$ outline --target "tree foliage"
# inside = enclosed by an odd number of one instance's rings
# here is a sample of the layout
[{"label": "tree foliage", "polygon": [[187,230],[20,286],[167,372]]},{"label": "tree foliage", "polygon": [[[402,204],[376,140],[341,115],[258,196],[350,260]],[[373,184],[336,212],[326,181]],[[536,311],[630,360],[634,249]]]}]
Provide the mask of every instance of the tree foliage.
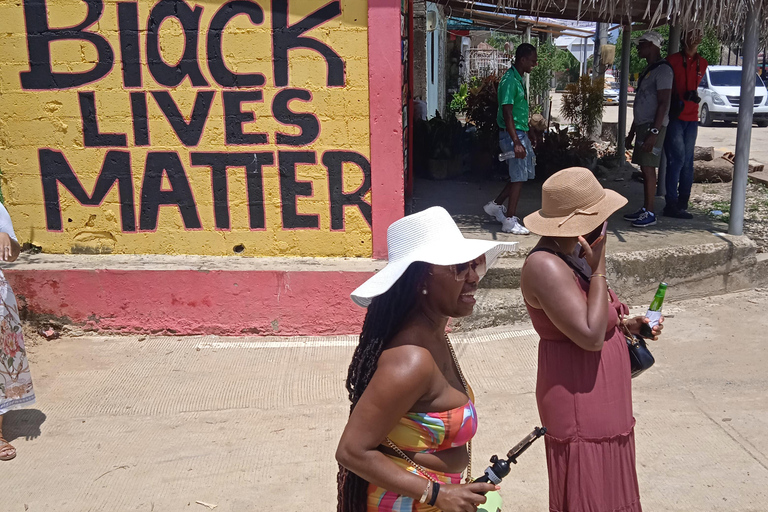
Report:
[{"label": "tree foliage", "polygon": [[467,102],[466,115],[469,122],[476,126],[479,139],[484,148],[494,148],[498,141],[498,133],[499,129],[496,121],[497,117],[498,107],[497,88],[498,90],[499,78],[495,75],[491,75],[479,81],[478,81],[474,87],[470,87]]},{"label": "tree foliage", "polygon": [[[708,26],[705,30],[704,37],[698,50],[699,54],[711,64],[718,64],[720,59],[721,43],[717,36],[715,29]],[[646,66],[646,61],[638,56],[637,51],[637,46],[633,43],[630,52],[630,74],[632,75],[641,73]],[[661,56],[668,56],[670,26],[664,25],[653,29],[661,35],[663,38]],[[615,67],[621,70],[621,62],[623,38],[620,36],[617,43],[616,52],[616,60]],[[631,37],[634,42],[646,31],[643,30],[632,31]],[[682,50],[682,43],[680,47]]]},{"label": "tree foliage", "polygon": [[558,60],[557,56],[558,52],[562,52],[554,44],[547,42],[537,44],[538,65],[530,72],[530,97],[531,113],[542,112],[544,95],[548,94],[551,88],[551,83],[555,72],[560,70],[558,68],[562,59]]},{"label": "tree foliage", "polygon": [[604,84],[602,79],[592,80],[590,76],[584,75],[579,78],[578,83],[570,84],[566,87],[561,108],[561,114],[566,120],[575,125],[582,136],[589,137],[596,128],[602,118],[604,105],[603,89]]},{"label": "tree foliage", "polygon": [[514,49],[524,41],[520,35],[514,35],[502,32],[493,32],[492,34],[486,42],[495,49],[501,51],[505,51],[505,44],[508,42],[511,50],[510,53],[514,55]]}]

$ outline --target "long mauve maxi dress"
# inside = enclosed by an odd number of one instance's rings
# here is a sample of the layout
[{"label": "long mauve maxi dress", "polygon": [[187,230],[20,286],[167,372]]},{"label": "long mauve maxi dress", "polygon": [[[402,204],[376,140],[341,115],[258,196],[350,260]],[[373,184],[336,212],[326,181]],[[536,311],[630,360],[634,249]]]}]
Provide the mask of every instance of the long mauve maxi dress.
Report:
[{"label": "long mauve maxi dress", "polygon": [[[602,351],[592,352],[582,349],[558,330],[543,311],[526,304],[534,327],[540,337],[536,394],[541,422],[548,430],[545,441],[550,491],[549,507],[551,512],[641,512],[641,507],[635,465],[634,421],[632,406],[630,363],[624,335],[618,327],[620,315],[628,310],[610,289],[609,320]],[[590,284],[573,273],[586,299]]]}]

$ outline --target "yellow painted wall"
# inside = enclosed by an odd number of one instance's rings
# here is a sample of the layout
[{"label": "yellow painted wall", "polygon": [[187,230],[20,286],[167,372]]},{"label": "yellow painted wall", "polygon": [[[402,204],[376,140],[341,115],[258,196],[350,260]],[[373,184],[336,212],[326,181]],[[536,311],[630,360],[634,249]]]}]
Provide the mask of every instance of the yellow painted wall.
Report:
[{"label": "yellow painted wall", "polygon": [[[0,0],[0,167],[3,193],[20,241],[29,241],[52,253],[87,252],[133,254],[178,254],[272,256],[371,256],[370,213],[355,205],[343,207],[343,224],[332,230],[328,171],[322,161],[324,153],[344,151],[359,155],[364,163],[370,160],[367,30],[367,2],[363,0],[339,0],[341,14],[303,34],[327,45],[342,59],[345,72],[342,86],[329,86],[327,61],[315,50],[300,48],[288,51],[289,85],[276,88],[273,64],[273,6],[278,0],[255,0],[265,16],[257,26],[243,13],[231,19],[224,30],[222,47],[226,66],[235,73],[263,73],[266,85],[239,89],[218,85],[207,62],[207,38],[212,18],[226,2],[206,0],[186,4],[191,8],[202,7],[197,42],[198,66],[208,86],[193,87],[188,76],[176,87],[158,84],[147,64],[148,18],[157,1],[137,1],[142,83],[137,87],[125,87],[117,2],[107,0],[97,22],[84,30],[104,36],[115,54],[111,71],[100,80],[66,89],[24,89],[21,74],[30,71],[29,37],[25,30],[25,2],[40,4],[41,0]],[[90,198],[108,151],[130,153],[136,231],[126,230],[116,183],[100,205],[83,206],[64,185],[58,184],[62,224],[59,232],[46,215],[43,192],[43,175],[50,177],[54,172],[41,170],[40,150],[49,155],[63,155]],[[217,229],[211,168],[192,165],[193,153],[272,153],[275,164],[263,167],[264,228],[251,229],[244,167],[228,169],[229,229]],[[156,231],[141,226],[143,196],[157,196],[156,191],[143,191],[148,152],[177,153],[192,192],[200,227],[185,225],[178,206],[159,206]],[[305,151],[315,156],[316,164],[297,166],[296,180],[312,183],[312,195],[295,199],[298,214],[316,214],[319,226],[284,227],[278,159],[280,152]],[[299,134],[298,127],[282,125],[275,119],[271,103],[279,91],[292,88],[311,92],[311,100],[290,102],[292,112],[314,114],[321,128],[317,139],[299,147],[276,143],[276,133]],[[188,121],[199,90],[215,93],[199,143],[194,148],[183,145],[151,93],[167,91]],[[228,91],[263,91],[263,102],[242,103],[243,112],[254,112],[256,120],[242,125],[244,132],[267,134],[267,144],[227,145],[222,94]],[[93,69],[99,56],[93,44],[79,40],[51,42],[52,72],[81,73]],[[125,134],[126,146],[86,147],[78,93],[93,92],[99,133]],[[50,28],[76,27],[86,19],[87,4],[77,0],[47,0],[47,17]],[[168,17],[159,27],[160,52],[164,61],[174,66],[184,52],[184,34],[178,20]],[[130,93],[146,93],[150,146],[136,145]],[[311,13],[329,4],[329,0],[292,0],[288,2],[289,26],[301,22]],[[344,163],[343,193],[350,194],[362,187],[365,173],[358,164]],[[162,191],[173,187],[167,176],[162,175]],[[366,189],[360,193],[370,206],[370,192]]]}]

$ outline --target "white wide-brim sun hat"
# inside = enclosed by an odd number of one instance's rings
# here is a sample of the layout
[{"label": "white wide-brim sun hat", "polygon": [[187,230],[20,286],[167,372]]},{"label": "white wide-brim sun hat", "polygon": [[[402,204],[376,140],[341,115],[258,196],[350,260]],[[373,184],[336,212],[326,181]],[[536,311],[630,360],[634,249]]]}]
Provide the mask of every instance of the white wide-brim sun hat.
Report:
[{"label": "white wide-brim sun hat", "polygon": [[469,262],[485,254],[488,269],[502,252],[515,250],[518,242],[502,242],[465,238],[448,212],[443,207],[432,207],[423,211],[405,217],[391,224],[387,230],[388,264],[351,293],[351,299],[360,307],[368,307],[374,298],[388,291],[404,273],[413,262],[421,262],[444,266]]}]

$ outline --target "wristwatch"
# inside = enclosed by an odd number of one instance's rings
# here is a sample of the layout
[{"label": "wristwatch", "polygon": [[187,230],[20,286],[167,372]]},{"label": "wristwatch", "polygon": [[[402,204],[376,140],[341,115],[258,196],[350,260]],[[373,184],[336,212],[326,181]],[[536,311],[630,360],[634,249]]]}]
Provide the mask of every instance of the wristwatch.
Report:
[{"label": "wristwatch", "polygon": [[652,128],[650,128],[649,132],[654,135],[658,135],[660,130],[654,127]]}]

